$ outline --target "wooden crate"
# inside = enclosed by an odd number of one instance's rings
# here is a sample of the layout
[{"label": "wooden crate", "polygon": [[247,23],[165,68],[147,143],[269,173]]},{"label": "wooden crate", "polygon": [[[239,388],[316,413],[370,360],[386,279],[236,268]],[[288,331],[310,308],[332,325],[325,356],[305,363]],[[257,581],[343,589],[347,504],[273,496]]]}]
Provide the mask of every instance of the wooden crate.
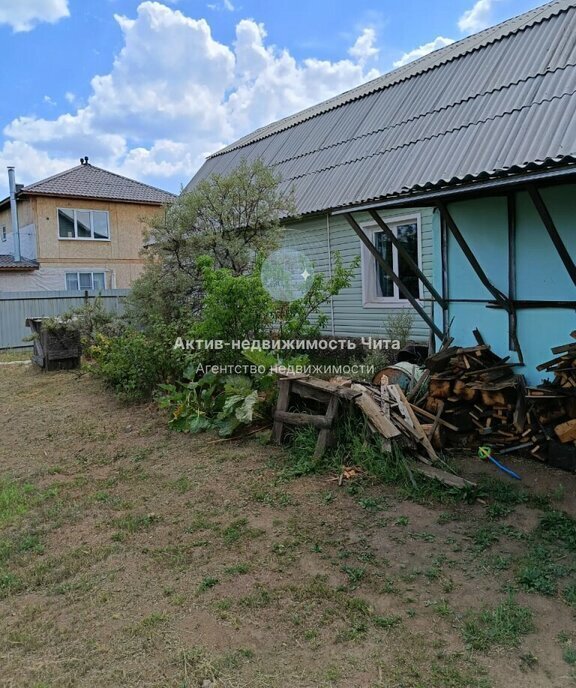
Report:
[{"label": "wooden crate", "polygon": [[26,324],[31,330],[34,335],[32,361],[45,370],[71,369],[79,367],[81,358],[81,345],[79,332],[63,325],[62,327],[54,326],[53,321],[49,328],[45,326],[45,318],[26,319]]}]

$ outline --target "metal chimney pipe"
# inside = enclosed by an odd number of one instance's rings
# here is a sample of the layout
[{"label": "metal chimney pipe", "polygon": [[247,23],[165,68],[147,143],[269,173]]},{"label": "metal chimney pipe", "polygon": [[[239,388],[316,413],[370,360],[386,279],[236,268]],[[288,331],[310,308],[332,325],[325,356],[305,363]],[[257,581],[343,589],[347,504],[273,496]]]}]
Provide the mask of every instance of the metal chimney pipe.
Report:
[{"label": "metal chimney pipe", "polygon": [[13,166],[9,166],[8,171],[9,185],[10,203],[12,226],[14,253],[14,262],[21,262],[20,239],[16,195],[15,171]]}]

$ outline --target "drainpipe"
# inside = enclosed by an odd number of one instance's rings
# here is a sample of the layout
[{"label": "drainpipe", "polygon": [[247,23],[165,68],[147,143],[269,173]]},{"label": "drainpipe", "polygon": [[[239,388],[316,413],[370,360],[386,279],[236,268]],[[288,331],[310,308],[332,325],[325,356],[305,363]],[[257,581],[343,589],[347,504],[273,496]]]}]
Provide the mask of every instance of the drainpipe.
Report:
[{"label": "drainpipe", "polygon": [[10,204],[12,225],[14,254],[14,262],[21,262],[20,239],[17,209],[15,175],[15,171],[13,166],[8,166],[8,172],[9,184]]}]

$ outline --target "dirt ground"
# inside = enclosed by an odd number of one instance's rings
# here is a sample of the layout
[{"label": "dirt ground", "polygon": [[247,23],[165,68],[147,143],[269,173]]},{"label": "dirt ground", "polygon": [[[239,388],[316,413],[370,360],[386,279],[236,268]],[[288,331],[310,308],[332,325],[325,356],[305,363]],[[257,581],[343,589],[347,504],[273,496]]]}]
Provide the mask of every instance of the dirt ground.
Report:
[{"label": "dirt ground", "polygon": [[[257,440],[219,441],[213,436],[188,436],[169,431],[153,406],[124,407],[90,377],[72,372],[42,374],[33,367],[0,366],[0,684],[3,688],[130,687],[180,688],[203,685],[236,688],[454,688],[563,687],[576,685],[575,607],[564,592],[572,574],[568,554],[536,571],[537,586],[553,586],[545,595],[518,584],[518,570],[546,509],[576,514],[576,477],[529,461],[509,460],[534,498],[493,507],[489,496],[481,502],[419,503],[402,498],[394,487],[364,483],[339,487],[327,474],[287,479],[282,474],[290,459],[288,452]],[[466,624],[473,612],[505,602],[512,589],[519,604],[533,611],[533,627],[507,644],[490,635],[484,649],[472,649]],[[494,471],[470,457],[461,463],[467,477]]]}]

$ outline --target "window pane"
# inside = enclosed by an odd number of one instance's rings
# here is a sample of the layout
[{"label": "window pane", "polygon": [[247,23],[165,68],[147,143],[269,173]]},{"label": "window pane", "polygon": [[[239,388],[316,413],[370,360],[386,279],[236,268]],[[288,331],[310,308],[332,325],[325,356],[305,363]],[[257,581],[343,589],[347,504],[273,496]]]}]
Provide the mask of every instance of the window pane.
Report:
[{"label": "window pane", "polygon": [[93,278],[93,290],[105,290],[105,277],[104,273],[96,272],[92,274]]},{"label": "window pane", "polygon": [[78,210],[76,211],[77,233],[78,238],[91,238],[90,211],[84,211]]},{"label": "window pane", "polygon": [[[381,266],[377,263],[377,296],[390,297],[394,296],[394,286],[392,281],[387,275]],[[392,256],[392,244],[382,231],[375,234],[375,245],[378,251],[386,261],[390,267],[393,267]]]},{"label": "window pane", "polygon": [[78,277],[77,273],[66,273],[66,290],[78,290]]},{"label": "window pane", "polygon": [[[416,223],[398,225],[396,229],[397,233],[397,239],[403,246],[414,262],[418,265],[418,232]],[[419,298],[419,281],[417,275],[408,265],[400,254],[398,256],[398,266],[399,276],[401,280],[413,296]],[[400,292],[399,298],[403,299],[405,298]]]},{"label": "window pane", "polygon": [[93,211],[92,214],[93,230],[95,239],[105,239],[109,238],[108,216],[108,212],[97,211]]},{"label": "window pane", "polygon": [[85,289],[90,290],[93,288],[92,283],[92,273],[79,273],[79,281],[80,289]]},{"label": "window pane", "polygon": [[65,209],[59,209],[58,214],[59,236],[62,238],[74,238],[74,211]]}]

